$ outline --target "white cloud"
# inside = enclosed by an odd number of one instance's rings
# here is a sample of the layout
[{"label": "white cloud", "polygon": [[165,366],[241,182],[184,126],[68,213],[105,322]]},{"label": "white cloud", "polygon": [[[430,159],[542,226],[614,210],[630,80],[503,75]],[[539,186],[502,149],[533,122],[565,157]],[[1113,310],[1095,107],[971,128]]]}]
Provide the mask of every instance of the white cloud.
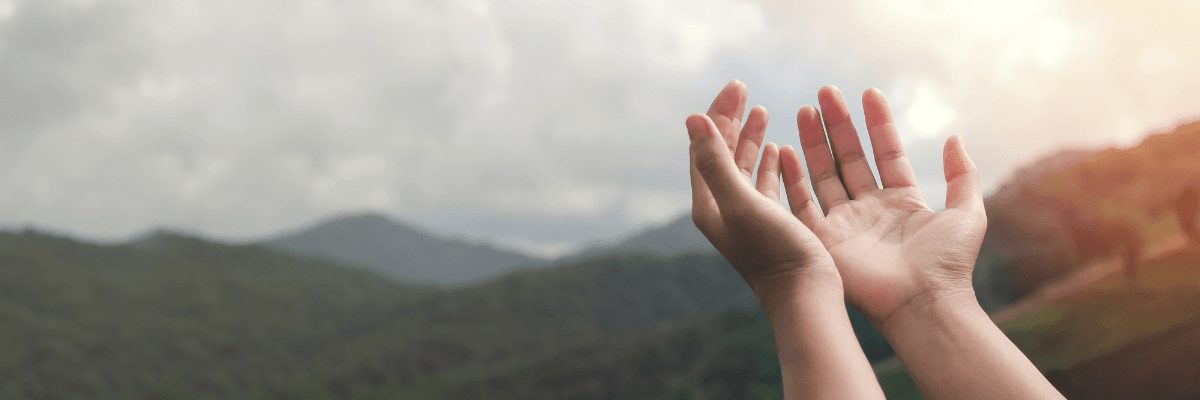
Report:
[{"label": "white cloud", "polygon": [[[728,78],[747,81],[753,103],[766,105],[774,116],[768,139],[795,145],[793,114],[801,105],[815,103],[816,89],[826,83],[839,83],[857,114],[857,95],[869,85],[886,89],[922,182],[941,180],[941,139],[960,132],[991,184],[1013,167],[1060,146],[1130,143],[1146,131],[1200,113],[1200,78],[1190,73],[1200,56],[1191,39],[1200,34],[1188,17],[1200,14],[1195,3],[1165,0],[1137,4],[1077,1],[858,0],[849,2],[628,0],[602,2],[517,0],[232,1],[135,1],[0,0],[0,188],[0,225],[32,223],[95,237],[121,237],[164,223],[225,237],[251,237],[306,223],[331,213],[369,208],[466,229],[478,224],[441,209],[571,220],[589,228],[532,240],[554,246],[631,229],[686,209],[686,141],[681,122],[688,113],[702,110]],[[533,226],[488,232],[510,238],[540,235]]]},{"label": "white cloud", "polygon": [[13,17],[17,10],[16,6],[16,2],[13,0],[0,0],[0,23]]},{"label": "white cloud", "polygon": [[[625,176],[660,166],[659,154],[682,143],[678,135],[657,135],[688,112],[672,99],[676,77],[702,71],[722,49],[738,45],[764,30],[761,7],[751,2],[620,1],[616,2],[468,1],[391,0],[348,3],[322,0],[299,2],[265,1],[4,2],[0,10],[17,10],[2,41],[6,92],[42,97],[42,101],[5,102],[9,156],[4,162],[3,222],[11,226],[29,222],[97,237],[121,237],[160,224],[183,226],[221,236],[253,236],[304,223],[328,213],[368,208],[399,214],[442,206],[579,217],[599,216],[625,204]],[[54,54],[44,69],[36,58],[42,53]],[[610,155],[611,165],[588,156]]]},{"label": "white cloud", "polygon": [[898,119],[908,119],[909,129],[902,130],[909,152],[916,155],[918,174],[940,178],[940,143],[948,134],[965,134],[969,150],[983,169],[985,182],[997,183],[1011,168],[1065,146],[1123,145],[1133,143],[1150,131],[1200,114],[1200,98],[1193,95],[1200,86],[1200,77],[1185,71],[1184,65],[1200,65],[1200,51],[1192,42],[1200,33],[1192,18],[1200,11],[1196,4],[1169,0],[1135,3],[1074,1],[881,1],[859,0],[834,5],[776,1],[766,2],[772,23],[800,38],[787,46],[808,48],[811,59],[839,66],[848,85],[841,87],[851,98],[869,85],[886,89]]}]

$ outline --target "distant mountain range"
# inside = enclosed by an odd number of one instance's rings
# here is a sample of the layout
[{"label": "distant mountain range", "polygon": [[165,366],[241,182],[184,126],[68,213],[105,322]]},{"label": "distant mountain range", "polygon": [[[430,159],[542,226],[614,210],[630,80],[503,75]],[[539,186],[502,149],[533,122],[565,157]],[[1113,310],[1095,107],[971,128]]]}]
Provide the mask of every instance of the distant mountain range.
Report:
[{"label": "distant mountain range", "polygon": [[688,213],[664,225],[651,227],[620,237],[611,240],[590,243],[578,251],[563,258],[566,259],[579,259],[608,254],[643,254],[663,256],[669,256],[692,253],[716,253],[716,250],[695,226]]},{"label": "distant mountain range", "polygon": [[[433,230],[376,213],[363,213],[330,218],[306,229],[261,241],[261,245],[298,256],[319,258],[345,265],[359,266],[404,283],[456,287],[478,283],[515,271],[547,267],[553,262],[512,250],[501,248],[488,241],[438,233]],[[692,253],[716,253],[714,249],[694,225],[687,214],[667,224],[650,228],[611,240],[587,244],[580,250],[553,261],[559,263],[610,255],[634,255],[670,256]],[[152,234],[136,242],[138,246],[152,246],[156,235]]]},{"label": "distant mountain range", "polygon": [[[1180,126],[1172,133],[1152,136],[1131,149],[1087,150],[1065,150],[1051,155],[1015,172],[997,191],[985,199],[990,224],[975,272],[976,291],[985,308],[994,312],[1047,283],[1068,274],[1087,263],[1128,252],[1135,243],[1159,240],[1165,235],[1179,234],[1179,229],[1171,229],[1175,201],[1186,187],[1200,183],[1200,122]],[[577,251],[552,261],[497,246],[488,241],[444,234],[380,214],[364,213],[331,218],[299,231],[262,241],[261,245],[298,256],[319,258],[340,264],[362,267],[403,283],[458,287],[480,283],[511,272],[616,255],[673,256],[694,253],[715,254],[715,250],[685,214],[667,223],[615,238],[587,243]],[[145,246],[153,241],[152,237],[142,241]]]},{"label": "distant mountain range", "polygon": [[[1182,191],[1200,182],[1200,122],[1181,125],[1170,133],[1150,136],[1134,148],[1101,150],[1065,150],[1042,159],[1018,171],[985,200],[990,226],[976,266],[975,289],[986,309],[995,311],[1034,291],[1040,284],[1058,279],[1094,261],[1130,254],[1136,243],[1153,242],[1180,233],[1173,211]],[[403,283],[457,287],[481,283],[511,272],[614,255],[672,256],[693,253],[716,253],[686,214],[664,224],[610,240],[588,243],[576,252],[553,261],[541,259],[480,240],[451,236],[379,214],[364,213],[328,219],[312,227],[260,242],[264,246],[298,256],[317,258],[343,265],[358,266]],[[154,235],[141,240],[139,246],[152,246]]]},{"label": "distant mountain range", "polygon": [[500,248],[489,242],[441,234],[379,214],[366,213],[333,218],[319,223],[310,228],[264,241],[262,245],[299,256],[320,258],[346,265],[360,266],[401,282],[453,286],[476,283],[516,270],[545,266],[547,261],[514,251]]}]

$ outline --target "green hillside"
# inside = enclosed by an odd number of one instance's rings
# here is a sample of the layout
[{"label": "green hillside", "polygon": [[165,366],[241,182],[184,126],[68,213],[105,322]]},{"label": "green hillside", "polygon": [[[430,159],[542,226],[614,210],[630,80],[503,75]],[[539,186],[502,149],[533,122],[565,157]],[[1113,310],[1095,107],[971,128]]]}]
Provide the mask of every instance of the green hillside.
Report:
[{"label": "green hillside", "polygon": [[734,307],[754,309],[756,302],[736,273],[717,256],[689,256],[670,259],[629,256],[597,259],[549,270],[525,272],[469,288],[447,291],[401,285],[365,271],[290,256],[259,246],[231,246],[167,234],[133,246],[100,246],[27,231],[0,234],[0,339],[9,345],[0,358],[0,398],[54,399],[69,398],[304,398],[352,398],[354,393],[373,388],[404,385],[464,368],[492,371],[499,366],[545,358],[587,344],[626,340],[647,327]]},{"label": "green hillside", "polygon": [[[98,245],[27,231],[0,234],[0,335],[9,350],[0,355],[0,399],[213,399],[424,398],[722,398],[778,394],[779,380],[770,327],[750,290],[723,258],[712,253],[668,257],[625,255],[594,258],[546,269],[518,272],[489,282],[451,290],[402,285],[367,271],[288,255],[262,246],[228,245],[163,233],[132,245]],[[892,354],[861,316],[852,314],[856,330],[873,360]]]},{"label": "green hillside", "polygon": [[7,351],[0,352],[0,397],[37,399],[98,398],[119,394],[154,393],[169,397],[182,392],[192,397],[223,396],[272,386],[299,372],[312,358],[295,345],[321,336],[352,321],[369,318],[388,305],[405,304],[432,294],[431,290],[394,284],[369,273],[345,269],[317,261],[298,260],[257,247],[222,246],[182,237],[163,237],[157,250],[146,251],[126,246],[98,246],[26,231],[22,233],[0,233],[0,327],[0,337]]},{"label": "green hillside", "polygon": [[782,399],[778,363],[770,326],[763,312],[732,309],[717,315],[705,314],[673,323],[663,323],[628,337],[595,340],[568,347],[551,355],[486,371],[457,371],[425,379],[407,387],[379,391],[384,397],[411,399],[655,399],[723,399],[727,398]]}]

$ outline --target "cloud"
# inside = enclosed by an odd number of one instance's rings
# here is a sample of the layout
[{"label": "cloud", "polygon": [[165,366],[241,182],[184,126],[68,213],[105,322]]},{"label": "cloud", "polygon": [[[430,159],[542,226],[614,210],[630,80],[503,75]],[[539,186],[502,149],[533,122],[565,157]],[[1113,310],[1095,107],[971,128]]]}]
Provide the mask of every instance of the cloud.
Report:
[{"label": "cloud", "polygon": [[[805,52],[807,59],[830,66],[852,106],[863,88],[877,85],[887,93],[921,182],[927,199],[935,208],[941,205],[944,191],[940,167],[941,142],[950,134],[962,134],[983,175],[986,190],[998,184],[1017,165],[1025,164],[1062,147],[1124,146],[1135,143],[1148,132],[1173,125],[1180,120],[1200,116],[1200,77],[1188,72],[1187,66],[1200,64],[1200,50],[1192,44],[1200,29],[1194,22],[1200,3],[1170,0],[1133,3],[1113,1],[950,1],[866,0],[832,3],[764,1],[770,33],[779,36],[772,54],[792,49]],[[763,81],[786,79],[781,71],[771,71]]]},{"label": "cloud", "polygon": [[685,115],[703,109],[730,77],[748,82],[752,103],[767,105],[773,116],[767,139],[796,146],[793,115],[824,83],[838,83],[859,116],[858,94],[871,85],[887,93],[928,201],[941,205],[941,140],[960,133],[991,187],[1013,167],[1060,147],[1134,143],[1145,132],[1200,113],[1200,78],[1190,74],[1200,55],[1190,42],[1200,31],[1187,17],[1198,15],[1196,3],[1167,0],[1132,5],[1118,2],[867,0],[832,2],[720,0],[605,1],[463,0],[152,1],[0,0],[0,223],[11,226],[30,223],[99,238],[124,237],[160,224],[228,238],[248,238],[296,226],[332,213],[374,208],[437,226],[554,247],[621,232],[687,209]]},{"label": "cloud", "polygon": [[[416,214],[451,207],[568,217],[598,217],[646,192],[686,199],[678,150],[685,147],[680,121],[687,111],[676,92],[697,82],[689,77],[705,69],[716,54],[764,30],[760,6],[748,2],[622,1],[613,2],[469,1],[394,0],[354,2],[316,1],[5,1],[0,26],[0,118],[7,153],[0,163],[1,219],[7,225],[34,223],[94,237],[122,237],[161,223],[226,237],[249,237],[297,225],[330,213],[368,208],[399,214]],[[616,217],[635,225],[645,213],[632,211]]]}]

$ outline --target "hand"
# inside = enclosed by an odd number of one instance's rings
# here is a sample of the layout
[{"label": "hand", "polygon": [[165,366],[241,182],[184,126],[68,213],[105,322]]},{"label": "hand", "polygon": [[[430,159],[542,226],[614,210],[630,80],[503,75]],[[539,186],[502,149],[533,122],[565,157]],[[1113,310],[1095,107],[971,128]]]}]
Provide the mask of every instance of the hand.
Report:
[{"label": "hand", "polygon": [[945,143],[943,161],[947,185],[946,210],[934,213],[923,200],[883,94],[876,89],[869,89],[862,95],[865,118],[883,189],[877,186],[840,91],[831,85],[820,89],[818,97],[828,135],[822,127],[821,113],[811,106],[802,107],[797,116],[800,138],[820,208],[811,200],[797,153],[789,148],[782,150],[781,159],[785,188],[793,214],[814,232],[832,256],[841,275],[848,301],[879,327],[886,326],[890,316],[900,308],[952,294],[972,293],[971,273],[987,226],[977,169],[967,155],[960,136],[953,136]]},{"label": "hand", "polygon": [[760,298],[769,315],[780,292],[784,292],[797,280],[824,280],[840,287],[841,281],[832,259],[819,239],[779,203],[779,151],[774,143],[766,143],[756,185],[750,185],[751,172],[756,162],[768,120],[765,107],[755,106],[742,127],[747,91],[741,82],[734,80],[725,86],[713,102],[707,114],[694,114],[688,117],[686,124],[691,141],[690,150],[693,202],[692,217],[697,227],[734,267]]}]

